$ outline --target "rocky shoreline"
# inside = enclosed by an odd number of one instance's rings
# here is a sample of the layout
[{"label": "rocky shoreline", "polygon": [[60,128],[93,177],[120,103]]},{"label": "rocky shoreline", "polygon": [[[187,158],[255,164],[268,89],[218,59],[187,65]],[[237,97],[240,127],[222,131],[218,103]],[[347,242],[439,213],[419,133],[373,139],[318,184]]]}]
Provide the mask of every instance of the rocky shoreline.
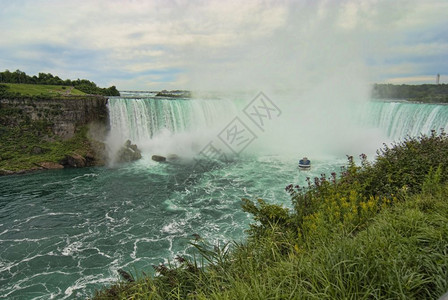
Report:
[{"label": "rocky shoreline", "polygon": [[[37,171],[48,170],[55,170],[73,168],[80,168],[106,165],[106,161],[108,160],[104,144],[97,141],[93,143],[100,144],[103,146],[101,151],[90,151],[83,155],[73,152],[69,154],[66,154],[64,158],[57,162],[49,161],[35,162],[32,167],[14,171],[0,168],[0,176],[25,174]],[[137,145],[133,143],[128,139],[115,155],[114,163],[126,163],[138,160],[142,158],[141,152]],[[39,152],[41,150],[35,149],[33,150]]]},{"label": "rocky shoreline", "polygon": [[28,97],[0,98],[0,175],[23,174],[40,170],[87,167],[105,164],[106,158],[104,141],[107,130],[108,119],[107,100],[105,96],[89,96],[66,97],[42,97],[38,98]]},{"label": "rocky shoreline", "polygon": [[0,176],[8,175],[12,175],[25,174],[37,171],[46,170],[54,170],[70,168],[80,168],[96,166],[104,166],[105,162],[101,154],[101,157],[99,157],[95,154],[91,152],[85,155],[81,155],[75,152],[73,153],[65,155],[64,159],[57,162],[51,161],[33,162],[33,166],[28,168],[17,170],[12,170],[4,169],[0,168]]}]

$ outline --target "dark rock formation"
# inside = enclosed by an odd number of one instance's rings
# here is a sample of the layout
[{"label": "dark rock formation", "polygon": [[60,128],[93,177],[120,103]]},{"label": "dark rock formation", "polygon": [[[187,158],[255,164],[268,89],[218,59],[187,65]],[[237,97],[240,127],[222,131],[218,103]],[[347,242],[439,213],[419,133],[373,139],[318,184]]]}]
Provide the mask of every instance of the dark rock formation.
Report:
[{"label": "dark rock formation", "polygon": [[137,160],[142,158],[141,153],[136,144],[132,144],[130,140],[127,140],[124,145],[118,152],[116,158],[116,162],[119,163],[129,162]]},{"label": "dark rock formation", "polygon": [[79,168],[88,166],[85,158],[79,154],[73,153],[65,156],[65,157],[60,163],[65,167],[70,167]]},{"label": "dark rock formation", "polygon": [[158,155],[154,155],[150,158],[153,160],[159,162],[164,162],[166,161],[166,157]]}]

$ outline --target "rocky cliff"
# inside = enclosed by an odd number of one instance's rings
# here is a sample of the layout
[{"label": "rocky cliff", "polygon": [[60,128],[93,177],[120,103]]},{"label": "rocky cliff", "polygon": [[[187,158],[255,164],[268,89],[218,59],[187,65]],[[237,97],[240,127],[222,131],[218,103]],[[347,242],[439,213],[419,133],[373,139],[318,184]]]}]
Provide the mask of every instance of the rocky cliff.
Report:
[{"label": "rocky cliff", "polygon": [[9,126],[12,125],[17,125],[22,121],[28,119],[32,121],[44,121],[51,124],[53,133],[63,139],[69,139],[74,136],[76,128],[94,121],[101,123],[106,124],[108,115],[107,108],[107,98],[100,96],[68,96],[70,97],[50,98],[27,98],[27,97],[8,99],[0,99],[0,110],[8,110],[16,112],[14,119],[3,118],[3,125]]},{"label": "rocky cliff", "polygon": [[[39,169],[53,169],[65,167],[81,167],[100,164],[104,164],[104,145],[102,141],[106,132],[108,121],[107,98],[100,96],[63,96],[59,97],[24,97],[0,98],[0,173],[7,174]],[[92,134],[91,128],[95,128],[95,134]]]}]

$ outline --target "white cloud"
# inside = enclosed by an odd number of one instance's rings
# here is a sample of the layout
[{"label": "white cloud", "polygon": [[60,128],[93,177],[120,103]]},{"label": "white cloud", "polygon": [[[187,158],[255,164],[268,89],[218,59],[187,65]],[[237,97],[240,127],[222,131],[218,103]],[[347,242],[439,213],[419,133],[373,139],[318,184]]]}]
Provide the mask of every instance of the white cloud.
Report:
[{"label": "white cloud", "polygon": [[[398,84],[435,84],[436,82],[436,75],[432,76],[417,76],[401,77],[391,78],[386,81],[387,83]],[[440,78],[440,83],[443,83],[448,81],[444,80],[444,76],[442,74]]]},{"label": "white cloud", "polygon": [[[108,0],[90,1],[23,0],[3,3],[0,13],[0,54],[5,68],[52,72],[59,71],[76,78],[81,71],[89,78],[101,84],[113,81],[121,89],[145,88],[148,80],[154,80],[151,86],[162,88],[178,84],[184,87],[209,88],[247,87],[256,89],[268,85],[278,88],[296,88],[299,81],[301,86],[332,77],[334,73],[343,72],[350,66],[351,76],[365,76],[371,80],[380,79],[422,70],[424,62],[415,61],[416,56],[428,57],[447,53],[447,41],[434,40],[419,42],[414,32],[419,34],[443,30],[447,25],[448,2],[436,0],[428,1],[334,1],[188,1],[137,0],[133,1]],[[165,70],[175,70],[169,81],[154,77],[144,74]]]}]

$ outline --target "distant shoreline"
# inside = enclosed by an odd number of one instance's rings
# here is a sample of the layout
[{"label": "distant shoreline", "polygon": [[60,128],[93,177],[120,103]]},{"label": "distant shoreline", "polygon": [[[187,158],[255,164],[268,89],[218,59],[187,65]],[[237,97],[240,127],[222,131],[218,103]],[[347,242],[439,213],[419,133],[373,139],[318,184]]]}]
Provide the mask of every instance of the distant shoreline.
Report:
[{"label": "distant shoreline", "polygon": [[401,103],[420,104],[441,105],[448,105],[448,103],[440,102],[424,102],[416,100],[408,99],[401,99],[383,98],[371,98],[372,101],[385,102],[394,102]]}]

